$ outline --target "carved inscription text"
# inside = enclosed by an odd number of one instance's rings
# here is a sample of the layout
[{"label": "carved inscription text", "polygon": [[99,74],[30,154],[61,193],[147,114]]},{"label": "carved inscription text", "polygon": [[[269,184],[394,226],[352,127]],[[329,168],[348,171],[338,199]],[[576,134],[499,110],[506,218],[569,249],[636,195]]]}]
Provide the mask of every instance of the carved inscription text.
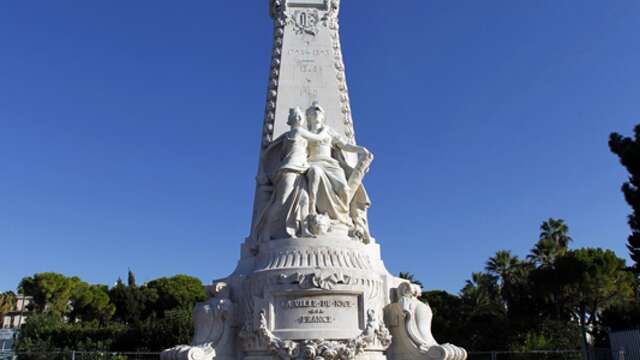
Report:
[{"label": "carved inscription text", "polygon": [[358,303],[357,296],[351,295],[326,295],[322,296],[310,296],[290,297],[278,300],[275,305],[276,325],[276,329],[286,329],[331,326],[342,326],[345,321],[351,322],[349,326],[357,326],[358,320]]}]

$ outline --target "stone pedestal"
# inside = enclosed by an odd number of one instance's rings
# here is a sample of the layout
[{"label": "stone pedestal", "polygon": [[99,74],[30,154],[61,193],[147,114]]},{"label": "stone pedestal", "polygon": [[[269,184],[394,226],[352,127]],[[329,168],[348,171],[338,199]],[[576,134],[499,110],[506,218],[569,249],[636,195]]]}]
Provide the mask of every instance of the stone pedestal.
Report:
[{"label": "stone pedestal", "polygon": [[248,358],[262,359],[267,354],[276,353],[281,359],[311,358],[310,353],[328,360],[350,358],[357,355],[363,359],[384,359],[383,353],[390,344],[391,336],[382,322],[383,309],[389,302],[389,288],[397,285],[397,280],[386,271],[380,257],[379,247],[376,243],[367,245],[349,238],[334,237],[329,235],[316,238],[274,240],[264,244],[257,250],[244,256],[236,272],[227,280],[231,285],[232,293],[241,295],[236,298],[244,322],[240,336],[244,343],[242,350]]}]

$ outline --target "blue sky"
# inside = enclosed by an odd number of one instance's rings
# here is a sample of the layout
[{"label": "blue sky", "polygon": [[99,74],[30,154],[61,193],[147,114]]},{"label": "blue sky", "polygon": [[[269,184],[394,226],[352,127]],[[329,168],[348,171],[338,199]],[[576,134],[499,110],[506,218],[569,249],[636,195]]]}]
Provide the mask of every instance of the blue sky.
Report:
[{"label": "blue sky", "polygon": [[[240,244],[248,233],[271,49],[271,25],[265,0],[229,1],[4,1],[0,11],[0,290],[14,289],[22,277],[46,270],[79,276],[89,282],[111,284],[131,267],[141,282],[178,273],[194,275],[206,282],[230,274],[239,256]],[[385,263],[391,272],[410,271],[429,288],[458,292],[472,271],[481,271],[487,258],[502,248],[524,257],[536,240],[540,223],[548,217],[564,218],[570,226],[575,247],[594,246],[610,248],[626,258],[627,208],[619,189],[627,174],[606,146],[610,131],[629,133],[640,120],[640,1],[503,1],[344,0],[341,17],[343,45],[358,141],[377,155],[366,182],[374,204],[369,216],[373,233],[380,242]]]}]

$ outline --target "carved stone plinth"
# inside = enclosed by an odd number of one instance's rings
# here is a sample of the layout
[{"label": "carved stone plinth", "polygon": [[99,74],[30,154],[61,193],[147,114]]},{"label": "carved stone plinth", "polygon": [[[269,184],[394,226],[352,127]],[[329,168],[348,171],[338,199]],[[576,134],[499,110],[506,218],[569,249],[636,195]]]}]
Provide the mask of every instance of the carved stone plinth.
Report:
[{"label": "carved stone plinth", "polygon": [[386,272],[380,258],[378,244],[367,244],[348,238],[326,236],[316,238],[289,239],[273,240],[265,243],[253,254],[243,259],[235,273],[228,280],[236,297],[243,322],[240,334],[242,352],[251,358],[259,359],[267,354],[283,359],[351,359],[357,356],[364,359],[384,358],[382,354],[390,344],[391,337],[383,321],[383,310],[388,300],[388,287],[396,280]]}]

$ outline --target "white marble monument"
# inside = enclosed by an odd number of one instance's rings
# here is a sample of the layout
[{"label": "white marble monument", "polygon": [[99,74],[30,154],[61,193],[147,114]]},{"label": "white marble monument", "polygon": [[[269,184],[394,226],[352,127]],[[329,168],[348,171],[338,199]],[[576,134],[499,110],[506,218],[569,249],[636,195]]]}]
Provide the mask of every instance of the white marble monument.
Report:
[{"label": "white marble monument", "polygon": [[418,300],[420,289],[390,274],[381,260],[379,246],[370,234],[367,211],[371,203],[362,182],[374,158],[369,150],[356,144],[338,29],[339,0],[270,0],[271,15],[274,21],[274,44],[251,231],[241,248],[241,258],[235,271],[209,288],[211,295],[209,300],[196,306],[193,315],[195,334],[192,345],[182,345],[162,352],[162,359],[218,360],[319,360],[384,359],[465,360],[466,351],[450,344],[439,345],[431,333],[431,311],[428,305]]}]

